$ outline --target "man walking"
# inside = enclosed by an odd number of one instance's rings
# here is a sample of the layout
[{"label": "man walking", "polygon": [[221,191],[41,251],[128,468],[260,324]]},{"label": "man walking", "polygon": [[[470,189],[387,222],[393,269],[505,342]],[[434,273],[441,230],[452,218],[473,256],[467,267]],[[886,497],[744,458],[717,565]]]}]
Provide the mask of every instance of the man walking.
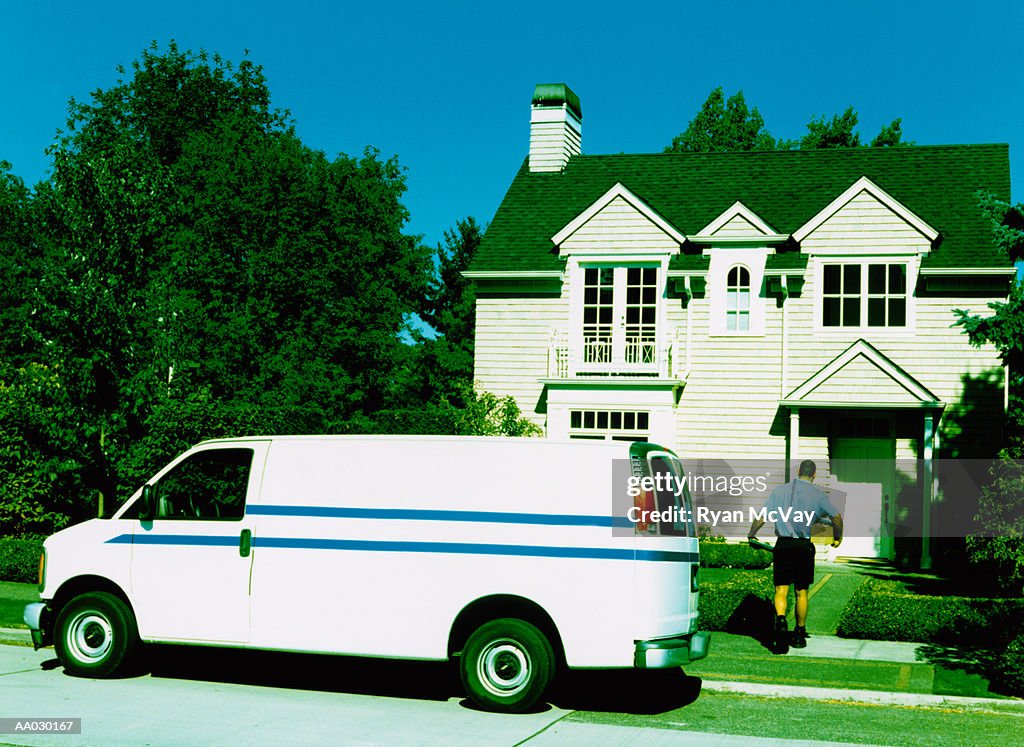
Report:
[{"label": "man walking", "polygon": [[[774,528],[777,539],[774,551],[773,580],[775,587],[774,604],[777,617],[775,626],[776,646],[783,651],[787,632],[786,614],[789,585],[793,585],[796,593],[795,612],[796,625],[790,643],[795,648],[806,648],[806,623],[809,602],[808,590],[814,579],[814,562],[815,550],[810,540],[812,524],[819,522],[824,517],[830,517],[834,532],[832,547],[838,547],[843,537],[843,519],[825,493],[812,485],[816,472],[816,464],[809,459],[800,464],[797,478],[776,488],[765,503],[765,510],[775,517]],[[747,538],[753,540],[765,521],[754,518]]]}]

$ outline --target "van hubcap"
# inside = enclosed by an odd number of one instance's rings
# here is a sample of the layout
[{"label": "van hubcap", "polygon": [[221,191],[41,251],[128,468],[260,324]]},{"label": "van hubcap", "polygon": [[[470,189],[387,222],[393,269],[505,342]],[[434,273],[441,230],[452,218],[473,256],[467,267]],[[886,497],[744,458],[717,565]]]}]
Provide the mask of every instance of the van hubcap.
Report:
[{"label": "van hubcap", "polygon": [[478,670],[479,680],[491,693],[505,697],[516,694],[527,686],[530,678],[531,664],[529,656],[517,642],[507,639],[490,642],[483,650],[478,660]]},{"label": "van hubcap", "polygon": [[87,662],[96,662],[102,660],[107,654],[111,648],[113,636],[110,623],[105,617],[94,611],[88,611],[77,614],[68,626],[67,641],[69,649],[76,659]]}]

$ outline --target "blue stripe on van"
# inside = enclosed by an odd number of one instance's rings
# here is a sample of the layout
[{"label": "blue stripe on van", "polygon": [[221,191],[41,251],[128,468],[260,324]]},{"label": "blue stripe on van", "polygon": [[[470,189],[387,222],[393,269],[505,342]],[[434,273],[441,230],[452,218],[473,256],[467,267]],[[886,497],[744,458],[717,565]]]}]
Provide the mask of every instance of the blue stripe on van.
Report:
[{"label": "blue stripe on van", "polygon": [[[568,558],[620,560],[635,560],[661,562],[698,562],[699,556],[695,553],[654,550],[637,550],[610,548],[564,547],[463,543],[355,540],[277,537],[253,537],[253,547],[384,552],[402,552]],[[147,535],[135,536],[134,541],[139,544],[206,546],[236,546],[238,537],[178,535]],[[110,544],[129,544],[133,543],[133,535],[123,534],[108,540]]]},{"label": "blue stripe on van", "polygon": [[250,515],[398,520],[425,520],[488,523],[500,523],[561,526],[632,527],[632,523],[625,517],[590,515],[577,515],[447,510],[309,506],[263,505],[248,505],[245,512]]}]

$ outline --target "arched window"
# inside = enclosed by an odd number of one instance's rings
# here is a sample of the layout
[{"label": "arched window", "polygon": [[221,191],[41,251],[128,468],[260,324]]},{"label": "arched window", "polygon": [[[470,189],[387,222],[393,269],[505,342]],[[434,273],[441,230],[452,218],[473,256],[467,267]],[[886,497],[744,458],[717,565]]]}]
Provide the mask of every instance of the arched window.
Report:
[{"label": "arched window", "polygon": [[727,276],[726,301],[726,330],[731,332],[736,331],[750,331],[750,273],[748,269],[740,264],[730,269]]}]

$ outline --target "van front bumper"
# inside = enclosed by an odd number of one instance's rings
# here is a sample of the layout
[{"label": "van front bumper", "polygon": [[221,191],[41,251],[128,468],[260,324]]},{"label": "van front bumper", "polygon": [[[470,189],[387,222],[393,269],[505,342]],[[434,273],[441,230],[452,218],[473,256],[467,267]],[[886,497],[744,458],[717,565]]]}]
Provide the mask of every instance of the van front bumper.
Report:
[{"label": "van front bumper", "polygon": [[41,602],[26,605],[23,615],[23,619],[30,631],[33,645],[36,650],[43,647],[51,645],[53,628],[50,613],[46,605]]},{"label": "van front bumper", "polygon": [[635,645],[634,667],[644,669],[660,669],[678,667],[707,656],[710,644],[710,632],[700,631],[689,635],[666,639],[637,641]]}]

